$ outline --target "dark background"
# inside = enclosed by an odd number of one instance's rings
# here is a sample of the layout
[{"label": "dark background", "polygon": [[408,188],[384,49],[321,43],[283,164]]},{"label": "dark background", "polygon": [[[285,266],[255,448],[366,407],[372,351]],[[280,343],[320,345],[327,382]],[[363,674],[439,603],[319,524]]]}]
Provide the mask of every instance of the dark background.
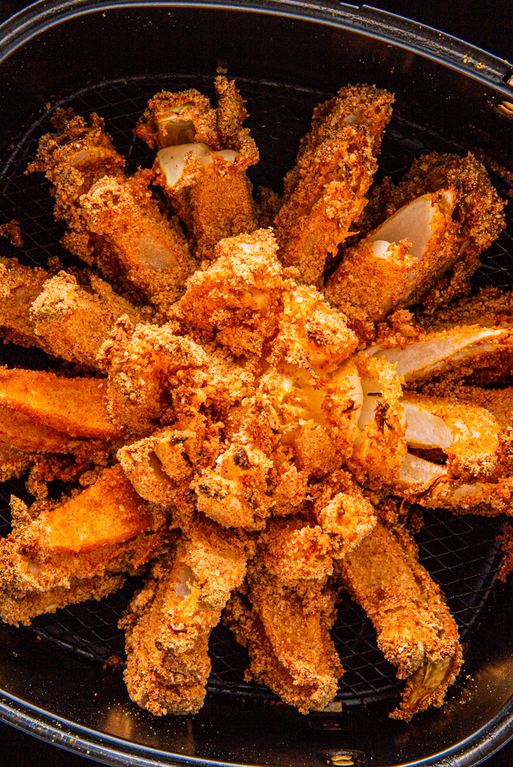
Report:
[{"label": "dark background", "polygon": [[[487,0],[407,0],[377,0],[368,4],[436,28],[486,50],[513,63],[513,0],[500,0],[494,3]],[[0,767],[39,767],[90,767],[93,762],[37,740],[6,725],[0,723]],[[486,767],[513,767],[513,740],[498,753],[486,761]],[[0,0],[0,22],[28,4],[22,0]]]}]

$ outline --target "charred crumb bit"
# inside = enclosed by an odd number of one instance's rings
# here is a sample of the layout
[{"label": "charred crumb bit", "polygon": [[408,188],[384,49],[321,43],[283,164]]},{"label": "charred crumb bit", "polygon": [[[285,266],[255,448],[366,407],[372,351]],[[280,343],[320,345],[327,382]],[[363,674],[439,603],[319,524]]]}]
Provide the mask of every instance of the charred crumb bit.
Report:
[{"label": "charred crumb bit", "polygon": [[19,223],[16,219],[12,219],[12,220],[0,226],[0,235],[5,237],[9,239],[12,245],[18,248],[23,247],[24,242],[21,233],[21,228]]},{"label": "charred crumb bit", "polygon": [[251,466],[247,452],[244,448],[240,448],[233,454],[233,461],[239,468],[244,469],[249,469]]}]

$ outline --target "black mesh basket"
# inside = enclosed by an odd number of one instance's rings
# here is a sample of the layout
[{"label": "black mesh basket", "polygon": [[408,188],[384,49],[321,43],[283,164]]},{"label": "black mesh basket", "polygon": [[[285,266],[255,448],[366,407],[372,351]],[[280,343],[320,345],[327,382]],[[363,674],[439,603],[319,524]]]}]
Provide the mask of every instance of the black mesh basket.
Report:
[{"label": "black mesh basket", "polygon": [[[131,131],[151,95],[162,89],[177,90],[194,87],[211,96],[216,67],[223,64],[236,79],[250,115],[247,122],[260,150],[261,162],[249,171],[253,184],[279,190],[284,174],[293,165],[300,138],[309,127],[313,107],[348,82],[370,81],[396,92],[396,109],[383,142],[378,175],[398,179],[421,152],[476,152],[487,165],[495,187],[505,199],[512,193],[509,102],[508,65],[452,39],[378,12],[334,6],[330,11],[305,4],[262,5],[145,3],[99,4],[79,1],[49,7],[41,3],[4,25],[0,46],[0,95],[8,111],[0,130],[3,158],[0,174],[0,224],[17,219],[25,242],[21,250],[0,238],[0,255],[14,256],[31,265],[44,265],[50,256],[58,256],[66,267],[73,259],[59,244],[64,225],[55,221],[49,185],[40,174],[25,174],[55,108],[71,106],[82,115],[99,112],[130,170],[151,165],[152,153]],[[387,719],[402,686],[377,648],[372,624],[348,596],[342,598],[333,634],[345,671],[338,696],[327,712],[302,716],[284,706],[267,689],[243,680],[248,658],[227,629],[218,626],[210,641],[212,669],[206,706],[196,717],[153,718],[129,702],[118,667],[125,651],[117,623],[140,580],[130,578],[122,590],[99,602],[86,602],[34,620],[30,628],[1,627],[0,672],[0,716],[27,731],[110,764],[267,764],[274,765],[359,764],[363,765],[442,764],[449,753],[455,764],[476,764],[509,736],[513,687],[513,642],[506,627],[512,618],[511,589],[495,581],[501,564],[499,537],[505,524],[502,517],[454,516],[445,511],[424,512],[424,525],[417,537],[421,561],[443,589],[459,627],[467,661],[444,709],[420,715],[409,725]],[[513,282],[513,210],[508,215],[508,226],[486,255],[473,283],[511,289]],[[42,351],[5,345],[2,362],[40,369],[49,363]],[[10,530],[9,495],[27,496],[22,478],[3,487],[2,534]]]}]

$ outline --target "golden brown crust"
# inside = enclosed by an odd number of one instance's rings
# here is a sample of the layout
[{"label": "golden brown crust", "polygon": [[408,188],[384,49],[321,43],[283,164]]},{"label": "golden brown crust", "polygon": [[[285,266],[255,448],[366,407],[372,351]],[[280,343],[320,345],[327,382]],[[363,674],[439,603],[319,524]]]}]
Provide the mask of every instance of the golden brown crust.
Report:
[{"label": "golden brown crust", "polygon": [[[395,717],[406,719],[429,705],[440,705],[462,662],[457,632],[442,595],[417,560],[415,545],[401,527],[411,503],[485,514],[511,513],[513,490],[513,397],[476,387],[477,380],[501,380],[513,370],[509,298],[488,290],[432,317],[435,306],[465,292],[479,253],[503,228],[502,204],[476,158],[436,155],[420,158],[397,188],[387,181],[365,203],[393,96],[372,86],[348,86],[314,110],[311,130],[301,143],[296,166],[285,178],[283,199],[264,191],[258,212],[244,171],[259,158],[255,143],[243,125],[247,109],[233,81],[216,78],[217,108],[195,90],[156,95],[135,132],[159,151],[153,168],[128,176],[101,120],[57,112],[55,133],[45,135],[31,169],[44,172],[54,187],[56,215],[69,225],[64,244],[93,268],[63,272],[54,258],[51,271],[30,269],[6,258],[0,262],[0,323],[5,339],[33,345],[89,370],[99,369],[107,378],[72,378],[30,371],[0,370],[0,477],[15,476],[30,467],[26,487],[37,499],[29,509],[17,497],[12,500],[13,532],[0,543],[0,612],[10,623],[29,622],[33,616],[87,598],[100,598],[153,558],[152,572],[124,618],[128,659],[125,677],[132,700],[155,714],[196,712],[202,704],[209,670],[208,637],[222,614],[250,655],[248,676],[268,684],[284,701],[304,711],[323,709],[335,696],[342,669],[330,636],[341,577],[375,623],[380,648],[407,681]],[[424,235],[422,257],[413,261],[415,232],[375,227],[418,196],[425,215],[413,228]],[[337,309],[321,293],[326,258],[343,243],[345,280],[328,287]],[[54,502],[48,482],[66,482],[68,496]],[[418,300],[429,285],[423,312],[403,308]],[[380,231],[386,246],[386,259],[372,247]],[[180,215],[189,243],[170,210]],[[96,268],[108,277],[110,285],[96,277]],[[258,213],[269,228],[257,229]],[[204,260],[199,269],[191,251]]]},{"label": "golden brown crust", "polygon": [[186,535],[179,540],[175,550],[164,555],[153,567],[152,576],[143,590],[135,596],[123,621],[127,642],[127,664],[124,676],[130,696],[136,702],[156,715],[196,713],[202,705],[206,692],[205,687],[210,667],[208,652],[208,641],[211,630],[217,623],[231,591],[241,583],[245,573],[247,559],[253,552],[250,542],[237,531],[226,532],[210,521],[198,515]]},{"label": "golden brown crust", "polygon": [[0,609],[3,620],[12,623],[29,622],[32,617],[43,612],[50,612],[66,604],[90,598],[100,598],[123,583],[122,573],[136,570],[154,554],[159,544],[158,530],[163,521],[135,492],[118,465],[104,471],[96,483],[76,497],[61,505],[42,512],[33,520],[22,502],[13,504],[13,532],[0,543]]},{"label": "golden brown crust", "polygon": [[[395,535],[379,522],[371,534],[364,539],[356,549],[338,563],[345,586],[371,619],[377,632],[378,645],[389,661],[396,665],[398,678],[410,678],[401,703],[394,716],[409,720],[414,713],[431,705],[440,705],[448,685],[454,678],[461,661],[461,649],[458,642],[458,630],[439,588],[417,560],[415,545],[406,533],[397,527]],[[429,683],[430,674],[436,678],[436,684]]]},{"label": "golden brown crust", "polygon": [[24,414],[37,423],[50,427],[70,436],[109,440],[117,440],[122,439],[124,432],[112,424],[107,412],[106,401],[106,380],[97,378],[66,378],[48,372],[2,367],[0,371],[0,404]]},{"label": "golden brown crust", "polygon": [[377,167],[375,157],[379,151],[382,133],[390,117],[390,107],[393,97],[388,93],[369,86],[349,86],[340,90],[337,96],[324,104],[318,106],[314,112],[311,131],[301,142],[296,166],[285,178],[285,194],[274,222],[282,261],[287,266],[293,265],[299,269],[301,283],[319,285],[322,281],[325,261],[328,254],[334,254],[338,246],[347,237],[351,223],[359,218],[366,204],[365,197]]}]

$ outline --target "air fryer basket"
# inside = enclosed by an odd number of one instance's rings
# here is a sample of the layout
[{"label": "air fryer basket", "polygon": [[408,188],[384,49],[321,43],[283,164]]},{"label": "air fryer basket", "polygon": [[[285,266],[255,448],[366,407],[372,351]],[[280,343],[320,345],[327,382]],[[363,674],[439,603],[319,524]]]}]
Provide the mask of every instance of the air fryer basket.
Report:
[{"label": "air fryer basket", "polygon": [[[307,130],[313,107],[347,82],[372,82],[396,92],[396,110],[383,143],[379,174],[399,178],[416,156],[425,151],[477,152],[487,161],[494,183],[504,198],[511,192],[512,153],[509,111],[511,66],[450,38],[375,10],[336,5],[331,9],[305,4],[250,4],[99,3],[77,0],[50,7],[41,2],[0,28],[0,96],[6,117],[1,126],[0,222],[18,219],[24,240],[22,252],[0,239],[0,255],[12,255],[29,264],[44,264],[52,254],[69,264],[69,256],[58,244],[63,227],[54,220],[48,184],[38,175],[23,174],[56,106],[70,106],[83,115],[98,111],[131,169],[151,163],[151,154],[130,132],[150,96],[159,90],[194,87],[211,96],[216,66],[226,66],[246,99],[251,129],[262,158],[251,174],[253,184],[280,188],[282,176],[293,164],[300,136]],[[386,766],[404,764],[477,764],[513,734],[513,639],[508,630],[513,614],[511,587],[495,583],[501,560],[498,539],[505,522],[500,518],[454,517],[442,511],[425,513],[425,526],[417,537],[423,563],[443,588],[459,626],[467,661],[460,678],[443,709],[422,714],[407,725],[387,719],[399,689],[393,668],[378,653],[371,624],[348,597],[342,601],[334,634],[345,670],[341,690],[329,711],[304,717],[279,705],[266,689],[244,682],[245,654],[224,627],[215,630],[211,643],[213,671],[206,705],[196,717],[153,718],[129,702],[118,666],[124,651],[117,622],[139,581],[129,581],[122,591],[98,603],[85,603],[36,620],[29,630],[0,626],[0,716],[24,730],[110,764],[223,764],[314,765],[334,763]],[[487,255],[474,283],[513,286],[513,210],[509,226]],[[2,361],[32,367],[48,364],[42,352],[8,347]],[[3,489],[3,535],[9,530],[8,496],[26,494],[22,479]]]}]

